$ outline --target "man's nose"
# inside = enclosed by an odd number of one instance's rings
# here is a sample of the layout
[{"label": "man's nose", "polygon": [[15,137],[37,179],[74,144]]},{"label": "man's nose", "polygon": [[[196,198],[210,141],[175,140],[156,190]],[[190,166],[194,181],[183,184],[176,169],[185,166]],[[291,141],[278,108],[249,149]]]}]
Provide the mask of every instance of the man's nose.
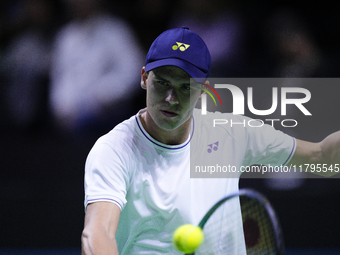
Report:
[{"label": "man's nose", "polygon": [[168,90],[167,95],[165,100],[171,104],[177,104],[179,103],[177,93],[175,90],[175,89],[172,88]]}]

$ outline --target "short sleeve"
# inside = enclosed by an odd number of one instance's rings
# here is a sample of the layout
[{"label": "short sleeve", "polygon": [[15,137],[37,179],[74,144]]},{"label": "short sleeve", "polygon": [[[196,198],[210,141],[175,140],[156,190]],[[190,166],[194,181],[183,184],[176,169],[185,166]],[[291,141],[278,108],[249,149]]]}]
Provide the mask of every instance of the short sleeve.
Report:
[{"label": "short sleeve", "polygon": [[85,178],[84,182],[85,188],[85,202],[84,200],[85,210],[89,203],[100,201],[105,201],[112,202],[118,205],[122,211],[126,203],[126,195],[129,182],[128,167],[128,163],[122,149],[118,150],[119,145],[114,146],[108,142],[103,141],[104,139],[99,139],[91,150],[87,158],[85,166]]},{"label": "short sleeve", "polygon": [[247,166],[254,165],[264,165],[279,166],[283,166],[288,163],[291,158],[294,154],[296,146],[296,142],[295,138],[288,135],[276,129],[269,125],[264,125],[258,128],[254,127],[247,127],[247,137],[245,158],[243,164],[243,165]]}]

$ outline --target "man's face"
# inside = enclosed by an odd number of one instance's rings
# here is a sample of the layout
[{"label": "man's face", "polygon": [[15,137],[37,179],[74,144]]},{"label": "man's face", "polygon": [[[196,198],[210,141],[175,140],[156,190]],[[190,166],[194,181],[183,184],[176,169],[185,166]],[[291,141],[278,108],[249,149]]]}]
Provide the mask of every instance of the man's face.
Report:
[{"label": "man's face", "polygon": [[161,129],[169,131],[177,129],[190,120],[194,108],[198,99],[202,93],[201,84],[190,84],[190,77],[186,72],[179,68],[174,66],[163,66],[165,67],[160,67],[153,70],[148,73],[142,70],[142,87],[147,90],[147,109],[154,123]]}]

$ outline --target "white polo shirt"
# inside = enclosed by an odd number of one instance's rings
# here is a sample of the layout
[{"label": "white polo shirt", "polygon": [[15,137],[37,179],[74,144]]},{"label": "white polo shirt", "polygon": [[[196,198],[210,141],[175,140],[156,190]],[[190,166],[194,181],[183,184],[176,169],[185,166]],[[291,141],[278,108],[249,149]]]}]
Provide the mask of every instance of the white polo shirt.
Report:
[{"label": "white polo shirt", "polygon": [[[190,152],[192,157],[208,157],[214,153],[215,157],[220,159],[219,164],[232,165],[238,167],[257,164],[283,165],[291,159],[295,149],[295,139],[267,125],[260,128],[238,125],[233,127],[229,125],[221,125],[213,130],[212,125],[213,119],[229,119],[233,118],[235,123],[250,120],[245,117],[219,113],[212,113],[202,116],[199,110],[194,109],[192,133],[185,143],[173,146],[162,144],[151,137],[144,129],[139,119],[140,112],[117,126],[110,132],[99,139],[90,152],[87,159],[85,169],[85,205],[98,201],[109,201],[118,205],[122,209],[116,237],[118,248],[120,254],[181,254],[172,246],[172,235],[176,228],[183,224],[189,223],[197,225],[207,211],[221,198],[238,190],[239,178],[190,178]],[[220,228],[219,236],[226,235],[231,243],[242,243],[242,245],[233,247],[229,254],[245,254],[240,206],[238,201],[228,204],[222,215],[213,216],[220,217],[221,226],[232,212],[238,215],[233,218],[234,224],[226,230]],[[209,233],[206,233],[206,240],[209,240]],[[218,149],[214,148],[217,141]]]}]

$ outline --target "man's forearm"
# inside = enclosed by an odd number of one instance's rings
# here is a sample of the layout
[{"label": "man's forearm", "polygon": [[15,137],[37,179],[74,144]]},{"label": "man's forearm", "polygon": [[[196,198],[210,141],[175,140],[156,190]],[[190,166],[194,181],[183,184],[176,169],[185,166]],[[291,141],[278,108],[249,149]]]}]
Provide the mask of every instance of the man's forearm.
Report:
[{"label": "man's forearm", "polygon": [[99,233],[99,231],[96,232],[98,233],[88,233],[84,230],[82,234],[82,255],[93,255],[97,254],[104,255],[119,255],[115,238],[111,238],[109,237],[104,233]]},{"label": "man's forearm", "polygon": [[331,164],[339,164],[340,162],[340,131],[336,131],[338,132],[333,133],[325,138],[321,143],[322,152],[322,156],[324,163]]},{"label": "man's forearm", "polygon": [[340,170],[340,131],[333,133],[320,142],[316,143],[308,142],[297,139],[297,145],[296,150],[292,158],[289,162],[290,166],[298,167],[300,171],[308,172],[322,176],[326,177],[330,177],[334,175],[339,174]]}]

